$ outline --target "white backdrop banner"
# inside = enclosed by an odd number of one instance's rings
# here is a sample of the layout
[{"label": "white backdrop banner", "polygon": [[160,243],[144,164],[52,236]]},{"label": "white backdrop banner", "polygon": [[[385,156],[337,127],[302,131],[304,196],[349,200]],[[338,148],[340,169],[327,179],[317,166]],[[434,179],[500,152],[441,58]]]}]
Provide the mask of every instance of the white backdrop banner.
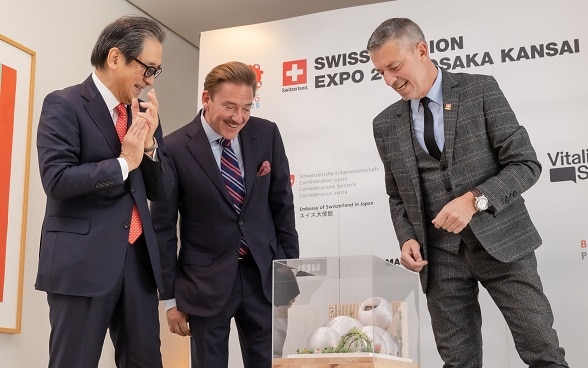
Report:
[{"label": "white backdrop banner", "polygon": [[[585,101],[588,72],[586,6],[582,0],[537,1],[527,0],[497,0],[490,2],[477,0],[415,1],[400,0],[315,14],[273,22],[206,32],[201,35],[199,82],[215,65],[233,60],[243,61],[256,69],[260,87],[256,96],[253,114],[276,122],[281,130],[290,162],[302,257],[341,256],[372,254],[397,263],[400,252],[390,218],[381,162],[377,154],[372,134],[372,118],[399,97],[375,72],[365,47],[371,32],[384,20],[391,17],[409,17],[421,26],[429,43],[431,56],[441,68],[452,71],[494,75],[510,102],[521,124],[527,128],[543,167],[543,173],[538,183],[523,196],[545,243],[537,252],[540,273],[555,314],[555,323],[570,366],[581,367],[588,361],[585,345],[588,340],[588,295],[585,288],[588,266],[587,230],[588,186],[588,120],[583,113],[588,105]],[[518,356],[504,320],[487,294],[483,290],[480,296],[484,317],[484,365],[488,367],[525,367]],[[440,367],[442,363],[436,351],[425,305],[421,305],[421,367],[426,368]],[[237,347],[231,351],[231,366],[238,367],[240,363],[234,363],[239,351]]]}]

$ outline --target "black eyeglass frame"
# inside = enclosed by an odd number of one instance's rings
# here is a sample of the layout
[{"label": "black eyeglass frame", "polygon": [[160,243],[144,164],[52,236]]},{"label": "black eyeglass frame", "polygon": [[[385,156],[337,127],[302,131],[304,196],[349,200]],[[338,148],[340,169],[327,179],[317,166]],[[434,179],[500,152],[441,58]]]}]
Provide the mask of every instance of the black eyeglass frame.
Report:
[{"label": "black eyeglass frame", "polygon": [[154,76],[154,78],[156,78],[160,75],[163,70],[161,66],[157,67],[155,67],[147,65],[136,58],[132,59],[137,62],[145,68],[144,74],[143,72],[144,77],[148,78],[152,76]]}]

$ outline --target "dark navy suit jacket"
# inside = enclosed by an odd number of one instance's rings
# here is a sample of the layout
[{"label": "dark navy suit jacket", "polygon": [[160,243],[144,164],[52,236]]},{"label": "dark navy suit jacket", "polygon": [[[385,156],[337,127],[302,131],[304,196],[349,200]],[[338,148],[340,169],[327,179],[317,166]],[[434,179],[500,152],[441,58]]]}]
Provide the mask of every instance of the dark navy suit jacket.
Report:
[{"label": "dark navy suit jacket", "polygon": [[[166,199],[173,187],[173,176],[168,163],[165,147],[162,143],[158,150],[158,161],[153,161],[145,156],[139,168],[130,172],[127,180],[123,182],[120,166],[116,159],[120,155],[121,145],[109,110],[90,76],[81,84],[50,93],[44,100],[37,135],[37,144],[41,181],[47,197],[46,210],[42,228],[38,272],[35,288],[52,293],[93,297],[107,294],[119,279],[124,265],[132,206],[136,201],[143,225],[143,231],[153,277],[160,292],[162,287],[158,246],[151,220],[147,200]],[[162,142],[162,131],[160,125],[154,134],[158,142]]]},{"label": "dark navy suit jacket", "polygon": [[[171,166],[176,178],[175,189],[169,200],[152,202],[152,217],[161,249],[164,287],[165,291],[159,298],[166,299],[176,298],[178,309],[188,314],[207,317],[216,314],[227,303],[236,275],[238,262],[237,253],[242,232],[261,274],[261,281],[267,301],[272,301],[272,260],[299,257],[298,235],[295,229],[295,217],[288,162],[280,133],[276,124],[267,120],[251,117],[239,134],[243,160],[246,193],[240,216],[234,209],[201,122],[201,111],[193,121],[167,136],[164,140],[169,150]],[[265,175],[258,176],[259,169],[266,160],[271,166],[271,171]],[[177,229],[178,214],[180,240],[178,244]]]}]

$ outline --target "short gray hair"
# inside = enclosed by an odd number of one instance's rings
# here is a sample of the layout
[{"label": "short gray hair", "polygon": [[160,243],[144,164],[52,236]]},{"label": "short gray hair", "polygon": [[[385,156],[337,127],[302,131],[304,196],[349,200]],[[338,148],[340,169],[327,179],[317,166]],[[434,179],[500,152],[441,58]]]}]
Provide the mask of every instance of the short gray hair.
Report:
[{"label": "short gray hair", "polygon": [[390,18],[379,25],[373,32],[368,41],[367,48],[368,51],[372,51],[378,49],[386,43],[393,39],[402,41],[408,45],[415,45],[420,42],[426,42],[424,34],[419,26],[411,20],[407,18]]}]

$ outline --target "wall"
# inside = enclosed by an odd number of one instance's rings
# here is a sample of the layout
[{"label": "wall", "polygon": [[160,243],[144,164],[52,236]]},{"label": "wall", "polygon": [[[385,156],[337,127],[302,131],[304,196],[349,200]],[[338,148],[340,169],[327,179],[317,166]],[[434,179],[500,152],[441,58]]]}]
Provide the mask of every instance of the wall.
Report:
[{"label": "wall", "polygon": [[[38,242],[44,211],[45,196],[40,182],[35,141],[37,126],[43,99],[50,91],[83,81],[93,70],[89,61],[91,50],[98,35],[104,26],[119,16],[140,13],[134,6],[124,0],[105,0],[98,2],[67,0],[54,0],[49,2],[33,0],[0,0],[0,33],[36,52],[36,72],[30,171],[30,179],[24,275],[21,334],[0,334],[0,365],[4,368],[35,367],[47,366],[49,333],[48,310],[45,294],[34,289],[34,284],[38,261]],[[160,116],[165,134],[190,121],[196,112],[198,57],[198,49],[169,31],[164,48],[163,65],[164,71],[155,84],[160,104]],[[166,367],[177,367],[186,362],[188,340],[173,336],[167,330],[167,323],[162,312],[162,348]],[[112,345],[107,337],[100,368],[114,367]]]}]

